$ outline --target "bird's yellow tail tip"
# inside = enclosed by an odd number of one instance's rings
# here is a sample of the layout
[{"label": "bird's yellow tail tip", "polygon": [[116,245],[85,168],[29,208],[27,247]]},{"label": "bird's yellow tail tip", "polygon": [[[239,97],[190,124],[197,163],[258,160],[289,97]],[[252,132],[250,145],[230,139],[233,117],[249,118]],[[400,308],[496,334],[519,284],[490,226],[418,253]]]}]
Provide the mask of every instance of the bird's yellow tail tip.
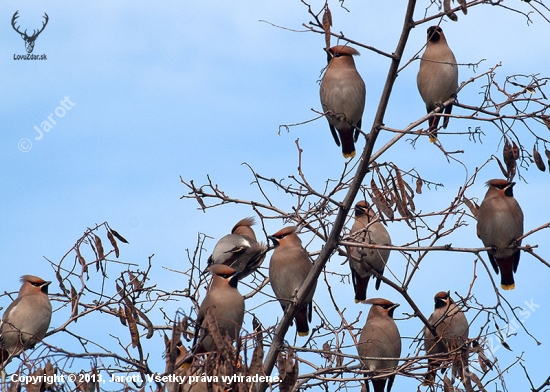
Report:
[{"label": "bird's yellow tail tip", "polygon": [[344,158],[354,158],[356,154],[356,151],[354,151],[350,153],[343,153]]},{"label": "bird's yellow tail tip", "polygon": [[438,140],[437,137],[431,136],[429,136],[429,139],[430,143],[434,143]]},{"label": "bird's yellow tail tip", "polygon": [[305,332],[298,332],[298,335],[302,337],[308,336],[309,335],[309,331]]},{"label": "bird's yellow tail tip", "polygon": [[509,285],[501,284],[502,289],[507,290],[514,290],[515,286],[515,284],[514,283]]}]

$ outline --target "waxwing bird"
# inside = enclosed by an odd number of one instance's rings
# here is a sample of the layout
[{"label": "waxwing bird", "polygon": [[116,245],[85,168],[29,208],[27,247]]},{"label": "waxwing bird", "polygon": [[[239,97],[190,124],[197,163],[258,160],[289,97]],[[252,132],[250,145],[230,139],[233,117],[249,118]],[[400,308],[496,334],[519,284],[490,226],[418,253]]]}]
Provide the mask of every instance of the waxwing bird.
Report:
[{"label": "waxwing bird", "polygon": [[[355,247],[348,247],[349,263],[351,268],[352,278],[355,294],[355,302],[357,303],[365,300],[366,296],[368,283],[373,270],[382,276],[391,250],[383,249],[374,249]],[[357,242],[370,244],[385,245],[391,245],[391,239],[385,227],[378,219],[375,213],[366,201],[359,201],[355,207],[355,220],[352,226],[350,234]],[[381,280],[377,278],[376,285],[376,291],[380,286]]]},{"label": "waxwing bird", "polygon": [[208,324],[206,318],[207,312],[215,318],[217,323],[218,329],[221,335],[227,335],[234,341],[239,334],[244,317],[245,306],[244,303],[244,298],[237,289],[238,280],[234,269],[228,266],[221,264],[214,264],[207,269],[213,274],[212,283],[198,311],[197,322],[201,326],[202,334],[202,341],[199,346],[195,349],[194,354],[199,354],[203,352],[208,352],[217,350],[213,339],[208,330]]},{"label": "waxwing bird", "polygon": [[353,55],[360,55],[357,50],[348,46],[335,46],[329,49],[329,56],[330,60],[320,86],[320,98],[323,110],[329,123],[330,130],[337,145],[342,147],[342,152],[345,158],[353,158],[356,153],[354,144],[357,140],[359,135],[357,128],[361,128],[362,117],[365,105],[366,95],[365,83],[356,69]]},{"label": "waxwing bird", "polygon": [[[461,375],[462,371],[467,369],[468,357],[468,350],[465,344],[467,343],[469,332],[469,324],[462,310],[458,307],[450,296],[450,292],[437,292],[434,298],[435,306],[434,311],[428,320],[430,324],[436,331],[438,338],[434,340],[434,336],[426,326],[424,329],[424,349],[428,355],[446,353],[461,349],[453,354],[453,376],[460,375],[464,383],[466,379]],[[449,358],[439,357],[428,360],[428,372],[425,378],[426,385],[433,382],[434,376],[437,369],[441,363]]]},{"label": "waxwing bird", "polygon": [[1,359],[3,364],[11,356],[19,355],[22,351],[32,347],[44,338],[50,324],[52,312],[52,307],[48,295],[48,287],[51,282],[32,275],[25,275],[21,277],[22,286],[19,291],[18,297],[9,305],[4,314],[0,326],[0,335]]},{"label": "waxwing bird", "polygon": [[255,234],[251,226],[255,223],[254,218],[250,217],[241,220],[234,226],[230,234],[221,238],[216,245],[212,254],[208,260],[208,265],[217,264],[223,264],[231,267],[236,270],[236,275],[239,280],[247,276],[256,270],[261,264],[265,258],[267,247],[263,243],[257,242]]},{"label": "waxwing bird", "polygon": [[[442,30],[440,26],[430,26],[427,31],[427,43],[426,48],[420,62],[420,67],[417,77],[417,85],[421,96],[425,104],[428,113],[432,112],[437,107],[441,107],[443,103],[455,95],[458,88],[458,69],[455,57],[448,45]],[[439,116],[434,116],[429,119],[429,130],[433,136],[432,140],[437,139],[437,129],[439,121]],[[453,104],[448,104],[444,110],[444,114],[451,114]],[[443,123],[443,128],[447,127],[449,121],[449,117],[445,117]]]},{"label": "waxwing bird", "polygon": [[493,248],[488,253],[489,259],[496,273],[501,272],[501,287],[505,290],[513,290],[515,286],[513,273],[517,271],[520,257],[519,249],[508,249],[508,246],[514,244],[521,245],[521,241],[515,240],[523,235],[523,213],[517,201],[513,196],[513,187],[515,183],[500,179],[493,179],[487,182],[488,190],[479,208],[477,216],[477,234],[485,246]]},{"label": "waxwing bird", "polygon": [[[376,372],[384,370],[389,371],[398,365],[398,360],[394,359],[400,357],[401,353],[401,339],[399,331],[393,317],[394,310],[400,305],[383,298],[373,298],[363,302],[372,305],[367,318],[366,323],[362,330],[357,348],[359,356],[363,357],[390,358],[394,358],[390,360],[374,359],[361,359],[363,367],[371,372]],[[383,392],[386,384],[386,378],[371,379],[374,388],[374,392]],[[387,377],[388,383],[387,392],[391,392],[395,374]],[[367,381],[364,381],[368,392],[369,388]]]},{"label": "waxwing bird", "polygon": [[[269,272],[269,276],[272,288],[281,305],[285,309],[289,305],[292,298],[299,289],[307,277],[312,267],[312,263],[306,250],[302,247],[301,240],[295,232],[297,227],[291,226],[282,229],[267,238],[273,241],[275,247],[270,261]],[[309,328],[308,321],[311,322],[312,312],[312,301],[315,289],[315,285],[308,295],[303,306],[296,313],[294,317],[296,322],[297,330],[299,336],[307,336],[309,333]]]}]

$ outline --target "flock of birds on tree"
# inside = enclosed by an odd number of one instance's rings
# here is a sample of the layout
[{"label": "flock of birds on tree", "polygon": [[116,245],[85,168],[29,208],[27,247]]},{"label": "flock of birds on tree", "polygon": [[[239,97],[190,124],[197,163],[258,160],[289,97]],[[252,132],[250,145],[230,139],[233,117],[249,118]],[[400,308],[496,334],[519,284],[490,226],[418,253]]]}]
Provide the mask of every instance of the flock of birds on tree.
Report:
[{"label": "flock of birds on tree", "polygon": [[[240,333],[245,311],[245,302],[237,287],[239,280],[253,273],[262,263],[268,251],[273,250],[269,266],[269,282],[284,311],[312,269],[312,262],[293,226],[285,227],[267,238],[274,244],[272,249],[258,241],[252,228],[254,218],[245,218],[237,223],[230,234],[220,239],[209,258],[208,270],[214,278],[198,311],[198,331],[192,353],[186,361],[189,365],[197,355],[217,349],[204,319],[208,311],[214,316],[220,332],[234,340]],[[355,218],[350,234],[358,245],[346,247],[355,295],[355,301],[372,305],[358,342],[357,349],[365,369],[371,372],[389,371],[397,366],[401,351],[401,336],[392,315],[398,304],[382,298],[367,298],[367,288],[370,277],[375,277],[378,290],[390,253],[391,237],[367,201],[359,201],[355,207]],[[354,158],[366,97],[365,84],[355,67],[353,56],[359,54],[354,48],[339,45],[328,49],[329,62],[320,87],[320,98],[332,135],[346,158]],[[501,275],[501,287],[505,290],[514,289],[514,273],[517,269],[520,256],[518,238],[523,235],[523,213],[512,192],[514,183],[506,180],[494,179],[487,182],[488,190],[477,214],[477,234],[488,251],[490,261],[496,273]],[[26,275],[21,278],[22,285],[17,298],[6,309],[0,325],[0,342],[2,367],[24,350],[32,347],[44,337],[50,324],[52,309],[48,296],[48,281],[32,275]],[[458,85],[458,72],[455,58],[440,27],[432,25],[427,32],[427,45],[421,61],[417,79],[418,88],[429,114],[437,108],[447,115],[451,114],[452,104],[442,105],[455,96]],[[463,380],[467,369],[467,349],[469,324],[464,314],[446,291],[435,294],[435,310],[428,320],[432,328],[424,328],[424,348],[427,354],[460,353],[453,358],[453,373]],[[294,316],[298,336],[308,336],[312,315],[313,288]],[[449,357],[439,356],[429,360],[426,382],[432,382],[437,369],[448,365]],[[387,391],[391,389],[395,375],[372,379],[374,392],[382,392],[388,380]],[[436,138],[440,116],[434,113],[429,120],[429,138]],[[444,116],[443,129],[448,125],[449,116]],[[375,245],[385,245],[386,249],[377,249]]]}]

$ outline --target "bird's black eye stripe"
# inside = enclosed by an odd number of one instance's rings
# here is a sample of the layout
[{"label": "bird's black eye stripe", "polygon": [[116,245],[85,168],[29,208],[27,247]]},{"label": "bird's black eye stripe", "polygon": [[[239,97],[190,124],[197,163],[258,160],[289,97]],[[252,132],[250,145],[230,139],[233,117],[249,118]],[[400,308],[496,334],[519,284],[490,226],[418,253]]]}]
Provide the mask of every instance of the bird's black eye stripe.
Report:
[{"label": "bird's black eye stripe", "polygon": [[36,287],[40,287],[42,285],[35,282],[28,282],[30,283],[34,286]]}]

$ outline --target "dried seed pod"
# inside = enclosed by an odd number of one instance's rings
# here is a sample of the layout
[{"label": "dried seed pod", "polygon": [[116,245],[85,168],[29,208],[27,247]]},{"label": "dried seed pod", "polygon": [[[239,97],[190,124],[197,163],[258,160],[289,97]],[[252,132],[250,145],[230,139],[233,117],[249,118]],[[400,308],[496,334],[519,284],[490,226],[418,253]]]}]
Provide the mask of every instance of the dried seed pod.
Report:
[{"label": "dried seed pod", "polygon": [[109,240],[115,251],[115,255],[118,259],[119,255],[119,249],[115,239],[113,235],[110,231],[107,231],[107,236]]},{"label": "dried seed pod", "polygon": [[516,141],[512,141],[512,149],[514,160],[518,160],[520,156],[520,153],[519,148],[515,142]]},{"label": "dried seed pod", "polygon": [[405,183],[401,175],[401,173],[399,169],[397,169],[396,172],[396,179],[398,187],[400,192],[400,196],[402,200],[405,200],[406,198],[406,192]]},{"label": "dried seed pod", "polygon": [[550,116],[545,115],[541,115],[541,118],[546,126],[550,131]]},{"label": "dried seed pod", "polygon": [[325,32],[325,35],[326,49],[328,49],[332,46],[330,45],[331,35],[332,17],[331,12],[327,4],[325,7],[325,10],[323,14],[322,21],[322,25]]},{"label": "dried seed pod", "polygon": [[297,380],[298,375],[299,371],[298,366],[298,361],[293,359],[294,355],[293,354],[292,348],[289,348],[285,356],[283,356],[282,351],[279,355],[278,364],[280,365],[279,370],[280,376],[282,376],[281,381],[279,385],[279,390],[282,392],[288,392],[296,390],[294,387]]},{"label": "dried seed pod", "polygon": [[545,170],[546,172],[546,167],[542,158],[535,146],[533,149],[533,157],[535,162],[538,169],[544,172]]},{"label": "dried seed pod", "polygon": [[[495,156],[495,160],[496,159],[500,169],[503,174],[504,177],[509,178],[509,170],[505,169],[502,163],[499,158]],[[513,161],[514,163],[514,172],[515,170],[515,161]]]},{"label": "dried seed pod", "polygon": [[419,175],[416,181],[416,193],[418,194],[422,194],[422,188],[423,182]]},{"label": "dried seed pod", "polygon": [[321,355],[326,359],[330,361],[332,360],[331,347],[329,343],[327,342],[325,342],[322,347],[323,351],[323,352]]},{"label": "dried seed pod", "polygon": [[139,345],[139,332],[137,328],[137,323],[133,316],[133,312],[131,308],[130,307],[126,305],[125,308],[125,314],[131,336],[132,345],[133,349]]},{"label": "dried seed pod", "polygon": [[125,313],[123,308],[121,307],[123,306],[119,306],[118,316],[120,321],[122,325],[127,326]]},{"label": "dried seed pod", "polygon": [[455,21],[459,20],[458,19],[457,15],[453,12],[451,10],[451,1],[449,0],[444,0],[444,12],[447,13],[448,17],[452,20]]},{"label": "dried seed pod", "polygon": [[392,209],[374,197],[372,198],[373,202],[379,210],[385,216],[392,221],[394,220],[394,213]]},{"label": "dried seed pod", "polygon": [[98,235],[93,234],[94,241],[98,254],[98,260],[102,260],[105,259],[104,250],[101,239],[97,236]]},{"label": "dried seed pod", "polygon": [[467,7],[466,0],[457,0],[457,1],[461,7],[461,9],[464,15],[467,15]]},{"label": "dried seed pod", "polygon": [[393,188],[393,192],[392,192],[395,198],[396,202],[397,211],[398,211],[402,218],[409,219],[411,218],[410,214],[407,208],[407,205],[406,200],[402,199],[399,194],[398,188],[395,183],[395,182],[392,176]]},{"label": "dried seed pod", "polygon": [[140,310],[136,308],[135,309],[136,311],[139,316],[139,317],[147,326],[148,332],[146,336],[147,339],[151,339],[154,333],[154,327],[152,323],[146,315]]},{"label": "dried seed pod", "polygon": [[255,347],[253,353],[249,368],[249,372],[251,376],[258,375],[262,375],[264,371],[263,364],[263,358],[264,354],[263,345],[260,341]]},{"label": "dried seed pod", "polygon": [[549,150],[545,148],[545,154],[548,160],[550,160],[550,152]]},{"label": "dried seed pod", "polygon": [[503,149],[503,159],[509,173],[511,166],[515,165],[515,161],[514,156],[512,145],[509,143],[508,139],[505,139],[505,143]]},{"label": "dried seed pod", "polygon": [[415,204],[413,200],[414,193],[409,194],[408,192],[406,195],[407,200],[407,204],[408,204],[411,210],[411,211],[415,212]]},{"label": "dried seed pod", "polygon": [[472,214],[476,219],[477,217],[478,211],[480,207],[469,199],[465,197],[463,197],[463,201],[469,209]]},{"label": "dried seed pod", "polygon": [[129,279],[130,277],[130,282],[132,285],[134,290],[137,291],[141,290],[143,288],[144,284],[145,283],[141,281],[131,272],[133,271],[128,271]]},{"label": "dried seed pod", "polygon": [[341,350],[336,350],[336,353],[340,355],[337,355],[336,358],[336,365],[337,367],[341,367],[343,366],[343,362],[344,358],[343,354]]},{"label": "dried seed pod", "polygon": [[129,243],[125,238],[121,236],[118,232],[111,228],[109,228],[111,233],[120,241],[127,244]]},{"label": "dried seed pod", "polygon": [[381,191],[378,187],[376,183],[372,177],[370,183],[372,192],[375,198],[382,202],[382,203],[387,205],[388,204],[386,199]]},{"label": "dried seed pod", "polygon": [[414,192],[411,186],[406,182],[404,182],[404,184],[407,190],[406,194],[406,198],[411,210],[414,212],[415,210],[415,204],[413,200],[414,198]]},{"label": "dried seed pod", "polygon": [[64,294],[68,296],[69,292],[63,283],[63,279],[60,273],[60,269],[59,266],[56,272],[56,278],[58,281],[60,287]]},{"label": "dried seed pod", "polygon": [[[71,283],[70,297],[71,299],[72,314],[71,317],[75,317],[78,315],[78,311],[79,297],[75,289]],[[73,320],[76,322],[77,320],[78,319]]]},{"label": "dried seed pod", "polygon": [[87,273],[88,271],[88,267],[86,261],[83,256],[82,256],[78,247],[76,247],[75,252],[76,250],[77,258],[82,267],[82,273]]},{"label": "dried seed pod", "polygon": [[405,202],[401,200],[397,194],[395,194],[397,201],[396,206],[398,211],[402,218],[409,219],[411,218]]},{"label": "dried seed pod", "polygon": [[476,384],[479,389],[480,392],[486,392],[486,390],[483,385],[483,384],[479,378],[475,373],[471,372],[469,375],[470,379]]},{"label": "dried seed pod", "polygon": [[54,382],[49,382],[50,380],[54,380],[54,377],[56,373],[55,369],[49,359],[44,368],[44,375],[46,376],[44,384],[45,390],[52,390],[50,391],[56,390],[53,388],[55,384]]},{"label": "dried seed pod", "polygon": [[483,373],[487,373],[488,371],[488,369],[485,362],[478,356],[478,362]]}]

